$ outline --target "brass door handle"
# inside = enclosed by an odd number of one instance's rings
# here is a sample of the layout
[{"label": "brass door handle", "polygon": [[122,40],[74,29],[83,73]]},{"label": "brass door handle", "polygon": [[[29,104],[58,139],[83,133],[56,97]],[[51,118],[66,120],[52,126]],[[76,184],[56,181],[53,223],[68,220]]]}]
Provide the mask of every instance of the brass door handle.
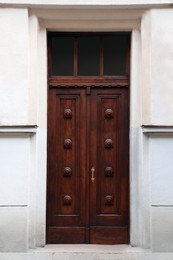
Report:
[{"label": "brass door handle", "polygon": [[94,174],[95,170],[93,166],[91,169],[91,181],[94,182],[95,178],[94,179]]}]

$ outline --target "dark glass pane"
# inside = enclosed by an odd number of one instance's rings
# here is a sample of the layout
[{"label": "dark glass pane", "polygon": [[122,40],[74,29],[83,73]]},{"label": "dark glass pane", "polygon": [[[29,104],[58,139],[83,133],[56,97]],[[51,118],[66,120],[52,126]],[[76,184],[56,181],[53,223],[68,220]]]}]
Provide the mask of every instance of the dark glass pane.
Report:
[{"label": "dark glass pane", "polygon": [[81,76],[93,76],[100,75],[100,44],[99,37],[79,37],[78,40],[78,75]]},{"label": "dark glass pane", "polygon": [[114,36],[104,37],[104,75],[124,75],[126,72],[126,36],[124,35],[120,36]]},{"label": "dark glass pane", "polygon": [[55,37],[53,38],[52,39],[52,75],[61,76],[71,76],[73,75],[74,67],[74,38],[72,37]]}]

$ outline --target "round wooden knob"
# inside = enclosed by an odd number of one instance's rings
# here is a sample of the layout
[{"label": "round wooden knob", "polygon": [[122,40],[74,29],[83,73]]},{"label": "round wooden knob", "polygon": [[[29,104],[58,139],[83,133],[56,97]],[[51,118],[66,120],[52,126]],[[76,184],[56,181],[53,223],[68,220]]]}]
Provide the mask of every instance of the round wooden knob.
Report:
[{"label": "round wooden knob", "polygon": [[113,195],[106,195],[105,198],[105,205],[113,205]]},{"label": "round wooden knob", "polygon": [[112,139],[108,138],[105,140],[105,148],[112,148],[113,147],[113,143]]},{"label": "round wooden knob", "polygon": [[72,171],[71,167],[66,167],[68,166],[64,167],[64,177],[71,177],[72,175]]},{"label": "round wooden knob", "polygon": [[65,195],[63,199],[63,204],[67,206],[72,204],[72,199],[71,195]]},{"label": "round wooden knob", "polygon": [[105,176],[110,177],[114,176],[113,175],[113,168],[111,166],[107,166],[105,169]]},{"label": "round wooden knob", "polygon": [[109,108],[105,110],[105,118],[109,119],[112,118],[113,118],[113,110]]},{"label": "round wooden knob", "polygon": [[67,149],[71,149],[72,147],[72,140],[70,139],[65,139],[64,142],[64,148]]},{"label": "round wooden knob", "polygon": [[72,110],[68,108],[67,107],[64,111],[64,118],[68,119],[72,118]]}]

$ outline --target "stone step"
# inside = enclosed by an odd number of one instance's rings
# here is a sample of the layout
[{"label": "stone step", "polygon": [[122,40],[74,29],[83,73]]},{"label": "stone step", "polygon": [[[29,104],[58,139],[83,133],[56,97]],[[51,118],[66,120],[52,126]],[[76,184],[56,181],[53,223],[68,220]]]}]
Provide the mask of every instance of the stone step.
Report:
[{"label": "stone step", "polygon": [[126,252],[124,253],[75,253],[70,252],[72,253],[48,252],[50,253],[43,252],[45,253],[38,252],[35,252],[31,253],[0,253],[0,260],[173,260],[173,253],[154,253],[150,252],[146,253],[135,252],[131,253]]}]

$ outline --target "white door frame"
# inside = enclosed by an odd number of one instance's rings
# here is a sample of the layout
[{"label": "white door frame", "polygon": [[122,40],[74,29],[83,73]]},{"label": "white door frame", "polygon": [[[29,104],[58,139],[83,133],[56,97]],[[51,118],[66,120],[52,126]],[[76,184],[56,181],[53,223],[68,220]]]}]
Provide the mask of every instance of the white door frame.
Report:
[{"label": "white door frame", "polygon": [[109,7],[103,9],[93,8],[89,10],[85,7],[69,9],[61,7],[61,9],[34,9],[29,12],[29,64],[30,70],[29,74],[30,80],[30,105],[33,109],[30,113],[31,118],[35,116],[35,111],[37,111],[37,122],[38,128],[36,136],[33,140],[33,150],[35,151],[34,168],[32,176],[33,180],[30,184],[29,230],[29,247],[44,246],[46,239],[46,187],[47,165],[47,30],[62,31],[102,31],[106,32],[117,31],[132,31],[131,50],[131,63],[130,86],[130,244],[133,246],[140,246],[146,248],[150,248],[150,196],[147,149],[148,149],[148,139],[147,135],[143,135],[141,125],[141,113],[142,107],[141,102],[142,76],[141,72],[144,61],[146,66],[146,58],[144,59],[142,50],[146,48],[142,41],[145,37],[145,22],[141,25],[140,21],[145,10],[121,9],[113,9]]}]

